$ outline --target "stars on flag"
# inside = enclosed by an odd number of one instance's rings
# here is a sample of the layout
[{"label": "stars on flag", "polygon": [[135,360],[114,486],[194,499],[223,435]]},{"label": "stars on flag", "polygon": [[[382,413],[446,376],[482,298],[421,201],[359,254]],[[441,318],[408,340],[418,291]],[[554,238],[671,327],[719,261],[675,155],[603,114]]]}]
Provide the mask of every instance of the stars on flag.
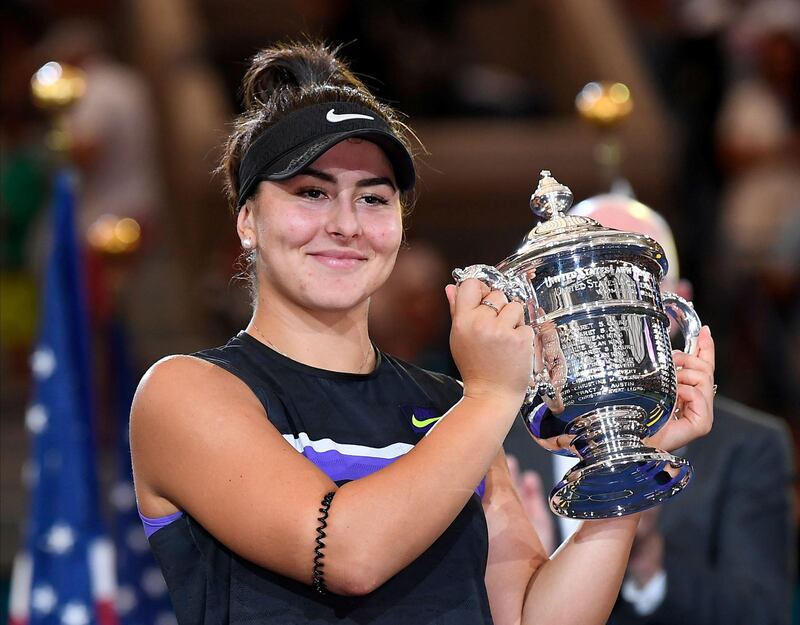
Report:
[{"label": "stars on flag", "polygon": [[27,428],[32,434],[36,435],[42,432],[47,427],[48,421],[48,415],[45,407],[41,404],[32,404],[27,410],[25,418],[25,423]]},{"label": "stars on flag", "polygon": [[115,607],[118,614],[122,617],[129,615],[137,606],[138,602],[136,589],[129,585],[122,585],[117,590],[115,600]]},{"label": "stars on flag", "polygon": [[56,359],[52,350],[45,346],[41,346],[31,355],[31,367],[33,374],[37,380],[43,381],[50,377],[56,369]]},{"label": "stars on flag", "polygon": [[139,524],[133,524],[128,529],[125,539],[125,541],[129,549],[138,554],[148,553],[149,549],[149,545],[143,527]]},{"label": "stars on flag", "polygon": [[76,540],[75,532],[69,525],[61,523],[57,523],[50,528],[45,537],[46,545],[47,550],[57,555],[62,555],[71,550]]},{"label": "stars on flag", "polygon": [[61,625],[89,625],[92,619],[88,608],[85,604],[76,602],[69,602],[64,607],[61,614]]},{"label": "stars on flag", "polygon": [[109,495],[109,498],[112,504],[118,512],[128,512],[133,510],[136,503],[135,492],[133,486],[130,482],[120,482],[114,484]]},{"label": "stars on flag", "polygon": [[42,614],[50,614],[58,603],[58,598],[52,585],[43,584],[33,588],[31,592],[31,606],[33,610]]},{"label": "stars on flag", "polygon": [[141,585],[145,592],[152,598],[157,598],[163,596],[167,593],[167,587],[160,569],[155,566],[153,566],[144,570],[141,580]]}]

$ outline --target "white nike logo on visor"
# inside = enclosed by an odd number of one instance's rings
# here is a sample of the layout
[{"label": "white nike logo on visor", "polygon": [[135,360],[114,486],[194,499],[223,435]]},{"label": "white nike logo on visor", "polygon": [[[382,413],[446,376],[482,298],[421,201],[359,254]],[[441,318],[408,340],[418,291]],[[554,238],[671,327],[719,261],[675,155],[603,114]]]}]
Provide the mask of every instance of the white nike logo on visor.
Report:
[{"label": "white nike logo on visor", "polygon": [[355,119],[363,119],[374,120],[375,118],[367,115],[361,114],[336,114],[333,108],[327,112],[326,117],[327,121],[334,123]]}]

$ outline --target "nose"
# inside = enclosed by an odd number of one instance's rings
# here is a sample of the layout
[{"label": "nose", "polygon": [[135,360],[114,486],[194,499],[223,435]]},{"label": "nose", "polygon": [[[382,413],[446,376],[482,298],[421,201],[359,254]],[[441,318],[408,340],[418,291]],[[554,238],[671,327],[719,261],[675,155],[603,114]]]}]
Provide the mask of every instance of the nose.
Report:
[{"label": "nose", "polygon": [[326,225],[326,230],[329,235],[346,238],[353,238],[361,235],[362,229],[357,208],[354,202],[342,194],[332,204]]}]

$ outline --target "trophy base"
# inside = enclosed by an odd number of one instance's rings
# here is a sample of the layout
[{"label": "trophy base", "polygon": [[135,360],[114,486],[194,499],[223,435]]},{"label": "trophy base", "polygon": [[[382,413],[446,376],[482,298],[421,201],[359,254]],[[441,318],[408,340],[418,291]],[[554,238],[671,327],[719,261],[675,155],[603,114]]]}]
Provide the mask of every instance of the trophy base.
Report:
[{"label": "trophy base", "polygon": [[692,468],[687,460],[657,449],[642,447],[593,456],[590,460],[582,460],[557,483],[550,495],[550,507],[555,514],[574,519],[597,519],[617,517],[635,513],[655,506],[681,491],[689,482],[692,476]]},{"label": "trophy base", "polygon": [[638,512],[654,506],[681,491],[692,478],[692,468],[687,460],[643,444],[642,439],[646,433],[647,413],[638,405],[616,405],[599,408],[576,419],[570,424],[569,431],[573,436],[572,447],[582,459],[555,486],[550,495],[550,508],[558,515],[576,519],[596,519],[616,517]]}]

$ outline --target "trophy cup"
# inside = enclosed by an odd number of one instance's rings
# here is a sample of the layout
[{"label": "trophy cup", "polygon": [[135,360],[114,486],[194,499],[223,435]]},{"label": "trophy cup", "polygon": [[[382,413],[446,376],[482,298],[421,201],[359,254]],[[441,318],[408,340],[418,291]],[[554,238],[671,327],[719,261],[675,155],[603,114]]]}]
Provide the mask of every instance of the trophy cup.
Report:
[{"label": "trophy cup", "polygon": [[669,419],[676,404],[676,377],[669,336],[670,316],[683,333],[687,351],[694,351],[701,324],[691,304],[674,294],[661,294],[658,285],[668,268],[663,248],[648,236],[605,228],[592,218],[565,214],[572,202],[572,191],[552,178],[549,171],[542,171],[538,187],[530,200],[531,209],[543,220],[532,229],[519,249],[496,266],[474,265],[452,272],[457,282],[474,277],[524,304],[525,322],[534,328],[535,352],[532,380],[520,412],[532,439],[553,453],[580,456],[580,461],[556,484],[550,495],[550,508],[558,515],[578,519],[596,519],[626,515],[649,508],[681,491],[691,479],[692,469],[687,460],[648,446],[642,440],[658,431]]}]

